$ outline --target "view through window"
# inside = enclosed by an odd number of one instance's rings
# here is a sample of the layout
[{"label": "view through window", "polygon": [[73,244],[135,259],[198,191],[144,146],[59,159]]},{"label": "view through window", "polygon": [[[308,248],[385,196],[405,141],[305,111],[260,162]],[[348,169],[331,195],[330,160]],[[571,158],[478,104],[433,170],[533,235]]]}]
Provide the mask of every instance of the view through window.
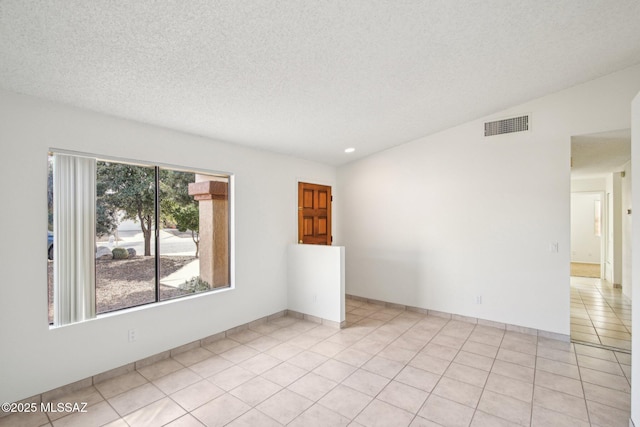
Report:
[{"label": "view through window", "polygon": [[76,322],[99,314],[230,286],[229,265],[229,176],[138,164],[53,153],[49,157],[48,200],[48,264],[49,322],[57,325]]}]

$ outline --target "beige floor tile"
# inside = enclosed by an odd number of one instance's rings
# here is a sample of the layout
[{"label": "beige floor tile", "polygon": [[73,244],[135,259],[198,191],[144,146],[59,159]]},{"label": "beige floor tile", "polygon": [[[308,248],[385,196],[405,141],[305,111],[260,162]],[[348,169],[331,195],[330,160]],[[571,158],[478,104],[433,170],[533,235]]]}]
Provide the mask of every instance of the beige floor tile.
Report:
[{"label": "beige floor tile", "polygon": [[493,392],[485,389],[478,405],[478,409],[484,412],[521,425],[528,425],[530,421],[531,411],[531,403],[526,402],[507,396]]},{"label": "beige floor tile", "polygon": [[224,390],[223,390],[205,379],[172,394],[170,397],[186,410],[191,411],[204,404],[224,394]]},{"label": "beige floor tile", "polygon": [[488,334],[483,332],[479,332],[477,329],[468,337],[468,342],[477,342],[497,347],[499,347],[502,341],[504,335],[503,331],[498,335]]},{"label": "beige floor tile", "polygon": [[201,406],[192,412],[192,415],[208,427],[216,427],[225,425],[249,411],[251,407],[235,397],[228,394],[223,395]]},{"label": "beige floor tile", "polygon": [[449,367],[443,376],[450,378],[479,387],[484,387],[486,381],[488,376],[489,372],[453,362]]},{"label": "beige floor tile", "polygon": [[442,376],[411,366],[407,366],[393,379],[410,386],[412,386],[430,393]]},{"label": "beige floor tile", "polygon": [[547,427],[551,426],[558,427],[590,427],[590,422],[571,417],[563,413],[556,412],[551,410],[534,404],[532,412],[532,420],[531,427]]},{"label": "beige floor tile", "polygon": [[233,348],[241,345],[238,341],[232,340],[228,338],[224,338],[204,346],[205,349],[211,352],[216,354],[220,354],[225,352]]},{"label": "beige floor tile", "polygon": [[356,367],[360,367],[370,359],[373,357],[371,354],[367,353],[351,348],[347,348],[335,356],[334,355],[334,359],[351,365]]},{"label": "beige floor tile", "polygon": [[191,370],[187,368],[185,368],[159,378],[153,381],[153,384],[166,394],[170,394],[202,380],[202,377],[201,377]]},{"label": "beige floor tile", "polygon": [[191,350],[186,351],[173,356],[171,357],[184,366],[189,366],[213,356],[215,354],[203,347],[198,347]]},{"label": "beige floor tile", "polygon": [[474,414],[474,409],[438,396],[432,394],[427,400],[423,407],[419,412],[418,415],[426,419],[444,426],[468,426],[470,423]]},{"label": "beige floor tile", "polygon": [[0,427],[37,427],[45,425],[48,425],[49,420],[46,413],[38,411],[34,412],[17,412],[6,416],[0,417]]},{"label": "beige floor tile", "polygon": [[283,361],[286,361],[304,351],[301,348],[288,343],[283,343],[275,346],[266,351],[265,353],[277,358]]},{"label": "beige floor tile", "polygon": [[138,369],[138,372],[146,378],[147,380],[152,381],[161,377],[169,374],[184,368],[185,367],[173,359],[165,359],[148,366]]},{"label": "beige floor tile", "polygon": [[284,362],[267,371],[262,374],[262,377],[267,379],[283,387],[287,386],[308,373],[308,371],[291,364]]},{"label": "beige floor tile", "polygon": [[420,351],[427,343],[429,340],[425,339],[425,336],[416,336],[410,332],[407,332],[391,344],[397,347],[402,348],[416,352]]},{"label": "beige floor tile", "polygon": [[492,372],[511,378],[525,382],[531,383],[533,384],[534,380],[535,370],[524,366],[511,363],[499,360],[495,360],[491,372]]},{"label": "beige floor tile", "polygon": [[233,363],[238,364],[260,353],[253,348],[245,345],[239,345],[219,354],[219,356]]},{"label": "beige floor tile", "polygon": [[395,426],[399,427],[408,426],[412,421],[414,415],[411,413],[382,401],[375,399],[356,417],[355,421],[366,427],[382,427]]},{"label": "beige floor tile", "polygon": [[531,368],[535,368],[535,362],[536,358],[535,354],[531,354],[505,349],[507,348],[501,348],[497,354],[496,359],[524,366]]},{"label": "beige floor tile", "polygon": [[571,322],[571,326],[576,325],[581,325],[586,326],[593,327],[593,325],[590,319],[586,316],[583,318],[577,317],[572,314],[570,321]]},{"label": "beige floor tile", "polygon": [[499,348],[496,346],[486,344],[472,341],[468,341],[461,347],[464,351],[475,354],[492,358],[495,358],[498,352]]},{"label": "beige floor tile", "polygon": [[626,377],[586,368],[580,368],[582,382],[594,384],[620,391],[627,392],[631,390],[629,382]]},{"label": "beige floor tile", "polygon": [[263,335],[259,333],[254,330],[249,329],[245,329],[231,334],[227,334],[227,338],[231,339],[240,343],[245,344],[258,338],[262,337]]},{"label": "beige floor tile", "polygon": [[426,371],[431,372],[435,374],[442,375],[446,370],[449,366],[451,362],[447,360],[433,356],[424,352],[419,352],[408,364],[408,365],[416,367]]},{"label": "beige floor tile", "polygon": [[536,370],[543,371],[579,380],[580,376],[578,366],[539,357],[538,357],[536,361]]},{"label": "beige floor tile", "polygon": [[429,343],[423,348],[422,353],[445,360],[450,362],[454,359],[457,354],[459,350],[454,348],[439,345],[433,343]]},{"label": "beige floor tile", "polygon": [[[129,426],[126,421],[122,418],[118,418],[117,420],[110,422],[106,424],[102,425],[102,427],[129,427]],[[198,422],[196,421],[197,422],[196,427],[202,427],[202,424]],[[177,420],[169,424],[166,425],[168,426],[173,426],[173,423],[179,421]],[[47,427],[50,425],[48,424],[45,426],[41,426],[43,427]]]},{"label": "beige floor tile", "polygon": [[357,369],[353,366],[342,362],[337,361],[333,359],[329,359],[324,363],[313,370],[313,372],[324,377],[332,380],[338,382],[342,381]]},{"label": "beige floor tile", "polygon": [[358,391],[342,385],[339,385],[327,393],[318,403],[326,408],[336,412],[350,419],[355,418],[369,403],[373,398],[365,394]]},{"label": "beige floor tile", "polygon": [[542,387],[535,386],[534,391],[534,405],[540,406],[550,410],[564,414],[571,417],[579,419],[583,421],[589,421],[587,413],[586,404],[584,399]]},{"label": "beige floor tile", "polygon": [[377,356],[382,357],[386,359],[393,360],[405,364],[412,360],[417,353],[417,351],[413,350],[409,350],[398,346],[393,344],[391,344],[388,346],[380,352],[379,352]]},{"label": "beige floor tile", "polygon": [[626,350],[631,351],[632,346],[631,341],[627,340],[621,340],[613,338],[605,337],[600,337],[601,343],[606,346],[623,349]]},{"label": "beige floor tile", "polygon": [[615,352],[615,355],[617,360],[620,364],[627,365],[631,365],[631,355],[628,353],[619,352]]},{"label": "beige floor tile", "polygon": [[325,340],[316,344],[309,348],[309,350],[323,355],[329,357],[333,357],[348,347],[347,345],[337,343]]},{"label": "beige floor tile", "polygon": [[325,356],[312,352],[305,350],[287,360],[287,362],[291,364],[306,370],[310,371],[318,367],[330,359]]},{"label": "beige floor tile", "polygon": [[572,340],[575,340],[581,342],[596,344],[601,344],[598,336],[593,334],[589,334],[581,332],[573,332],[572,330],[571,335]]},{"label": "beige floor tile", "polygon": [[405,364],[378,356],[374,356],[366,363],[361,368],[390,379],[395,377],[403,368]]},{"label": "beige floor tile", "polygon": [[433,338],[430,342],[430,344],[434,344],[442,346],[451,348],[456,350],[460,350],[467,340],[464,338],[456,337],[445,335],[441,332]]},{"label": "beige floor tile", "polygon": [[76,427],[99,426],[118,420],[119,416],[107,402],[103,401],[87,409],[87,413],[78,412],[68,415],[53,422],[53,427]]},{"label": "beige floor tile", "polygon": [[485,390],[489,390],[497,393],[506,395],[528,403],[532,402],[533,396],[533,384],[500,375],[494,372],[489,375],[485,388]]},{"label": "beige floor tile", "polygon": [[[94,386],[92,386],[68,394],[57,398],[49,402],[44,402],[51,404],[53,408],[57,408],[57,404],[76,403],[82,403],[89,407],[98,403],[104,401],[103,397]],[[47,414],[50,420],[54,421],[69,414],[68,412],[60,411],[48,412]]]},{"label": "beige floor tile", "polygon": [[587,401],[587,405],[589,413],[590,420],[593,426],[594,425],[605,427],[629,427],[629,418],[630,414],[629,411],[618,409],[595,402],[591,401]]},{"label": "beige floor tile", "polygon": [[374,355],[381,351],[386,347],[386,343],[373,340],[367,337],[365,337],[357,342],[351,346],[351,348],[368,353]]},{"label": "beige floor tile", "polygon": [[576,332],[589,334],[592,335],[597,335],[597,333],[591,322],[587,322],[588,324],[589,325],[573,324],[572,324],[570,329],[572,334]]},{"label": "beige floor tile", "polygon": [[494,357],[488,357],[477,354],[472,353],[461,350],[457,355],[454,360],[456,363],[487,371],[490,371],[493,365],[494,361]]},{"label": "beige floor tile", "polygon": [[582,367],[600,371],[620,376],[624,375],[618,363],[610,361],[592,357],[580,354],[577,355],[578,360],[578,364],[582,369]]},{"label": "beige floor tile", "polygon": [[219,356],[214,356],[209,358],[191,365],[189,368],[197,374],[204,378],[214,375],[232,366],[233,364],[232,362]]},{"label": "beige floor tile", "polygon": [[255,377],[255,374],[239,366],[234,365],[209,377],[208,380],[225,391],[229,391],[238,386]]},{"label": "beige floor tile", "polygon": [[310,400],[289,390],[284,389],[269,398],[255,408],[282,424],[286,425],[313,405],[313,401]]},{"label": "beige floor tile", "polygon": [[165,394],[152,384],[148,383],[133,389],[109,399],[108,400],[111,406],[122,416],[126,415],[160,399],[165,397]]},{"label": "beige floor tile", "polygon": [[187,413],[179,405],[169,398],[164,398],[138,410],[128,415],[123,419],[132,427],[147,427],[161,426],[177,419]]},{"label": "beige floor tile", "polygon": [[261,377],[255,377],[230,391],[230,394],[238,398],[249,405],[253,407],[264,401],[282,389],[282,387],[268,380]]},{"label": "beige floor tile", "polygon": [[416,416],[410,425],[410,427],[442,427],[442,424],[438,424],[436,423],[419,416]]},{"label": "beige floor tile", "polygon": [[470,407],[475,408],[477,405],[483,390],[482,388],[444,376],[438,383],[431,393],[447,399],[464,405]]},{"label": "beige floor tile", "polygon": [[597,328],[596,330],[598,335],[602,337],[612,338],[622,340],[627,340],[627,341],[631,340],[631,334],[627,332],[615,331],[604,329]]},{"label": "beige floor tile", "polygon": [[246,345],[259,351],[264,352],[282,343],[281,341],[269,336],[262,336],[246,343]]},{"label": "beige floor tile", "polygon": [[473,419],[471,423],[471,427],[517,427],[520,425],[506,420],[484,412],[477,410],[474,415]]},{"label": "beige floor tile", "polygon": [[274,420],[265,414],[256,409],[251,409],[225,426],[232,427],[279,427],[283,425]]},{"label": "beige floor tile", "polygon": [[543,371],[536,371],[535,385],[547,388],[582,398],[584,397],[581,381]]},{"label": "beige floor tile", "polygon": [[541,347],[538,349],[537,356],[539,357],[564,363],[570,364],[577,365],[576,353],[545,347]]},{"label": "beige floor tile", "polygon": [[374,397],[390,382],[389,378],[381,376],[363,369],[359,369],[354,372],[341,383],[346,386],[347,386],[371,396]]},{"label": "beige floor tile", "polygon": [[253,373],[258,375],[263,373],[283,362],[281,360],[264,353],[260,353],[238,364],[241,367]]},{"label": "beige floor tile", "polygon": [[631,394],[615,390],[588,383],[583,383],[584,388],[585,398],[588,400],[613,407],[622,410],[630,412],[631,407]]},{"label": "beige floor tile", "polygon": [[377,396],[377,398],[390,404],[410,412],[414,414],[417,413],[429,395],[429,393],[425,391],[402,383],[397,381],[391,381]]},{"label": "beige floor tile", "polygon": [[95,386],[106,399],[108,399],[122,393],[142,385],[149,381],[141,375],[137,372],[132,372],[113,378],[97,384]]},{"label": "beige floor tile", "polygon": [[[288,426],[293,427],[344,427],[350,424],[350,419],[345,417],[318,404],[315,404],[308,409],[292,421]],[[254,424],[251,426],[246,427],[254,427],[260,424]]]},{"label": "beige floor tile", "polygon": [[287,388],[313,401],[317,401],[335,387],[336,387],[338,383],[316,374],[312,373],[309,373],[296,381]]},{"label": "beige floor tile", "polygon": [[307,350],[324,340],[319,337],[311,336],[304,334],[299,334],[293,338],[289,339],[287,342]]}]

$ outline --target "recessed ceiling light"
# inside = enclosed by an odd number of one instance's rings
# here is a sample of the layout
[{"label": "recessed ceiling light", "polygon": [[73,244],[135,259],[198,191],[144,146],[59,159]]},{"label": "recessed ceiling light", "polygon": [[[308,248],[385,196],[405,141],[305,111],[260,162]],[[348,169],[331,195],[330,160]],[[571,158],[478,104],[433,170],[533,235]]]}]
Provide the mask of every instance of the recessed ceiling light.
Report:
[{"label": "recessed ceiling light", "polygon": [[348,148],[344,150],[346,154],[347,153],[351,153],[355,151],[355,148],[351,147],[349,148]]}]

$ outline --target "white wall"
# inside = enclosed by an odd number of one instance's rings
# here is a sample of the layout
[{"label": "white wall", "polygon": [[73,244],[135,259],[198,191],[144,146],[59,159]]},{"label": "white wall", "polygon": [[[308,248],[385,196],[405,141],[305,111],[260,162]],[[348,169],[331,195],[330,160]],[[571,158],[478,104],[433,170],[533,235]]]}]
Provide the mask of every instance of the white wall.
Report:
[{"label": "white wall", "polygon": [[[622,247],[623,234],[622,225],[623,218],[622,207],[622,180],[624,179],[621,172],[615,172],[607,175],[607,184],[606,193],[608,211],[607,216],[607,256],[605,269],[606,279],[611,283],[618,285],[622,285],[622,268],[623,264],[630,264],[630,253],[627,258],[623,258]],[[630,170],[630,161],[622,168]],[[625,238],[629,239],[630,235]]]},{"label": "white wall", "polygon": [[[571,196],[571,262],[601,264],[601,247],[605,224],[603,213],[603,198],[601,193],[572,193]],[[595,217],[596,202],[600,203],[599,208],[601,235],[596,235],[595,230]]]},{"label": "white wall", "polygon": [[571,192],[594,192],[605,191],[607,185],[607,181],[605,177],[596,177],[592,178],[571,178]]},{"label": "white wall", "polygon": [[345,256],[345,248],[338,246],[310,245],[305,244],[291,244],[288,249],[288,309],[334,322],[339,324],[345,320],[345,272],[344,268]]},{"label": "white wall", "polygon": [[[13,401],[46,391],[242,324],[287,308],[286,246],[297,241],[297,183],[299,179],[335,184],[335,168],[218,142],[208,139],[102,115],[0,90],[0,140],[2,144],[3,165],[0,169],[0,186],[3,209],[0,208],[2,281],[0,288],[0,401]],[[49,147],[199,169],[234,173],[235,182],[235,289],[168,302],[51,330],[47,321],[47,280],[44,236],[47,226],[46,184],[47,180],[47,153]],[[126,332],[133,327],[138,330],[138,341],[129,344]]]},{"label": "white wall", "polygon": [[[624,167],[625,175],[621,182],[622,204],[621,214],[622,216],[622,281],[622,291],[628,298],[632,299],[632,291],[633,287],[632,282],[632,252],[633,243],[632,230],[633,232],[632,223],[632,213],[633,199],[632,189],[633,187],[633,173],[631,163],[627,163]],[[636,129],[636,136],[640,129]],[[635,247],[640,249],[640,246]]]},{"label": "white wall", "polygon": [[[640,170],[640,91],[633,100],[632,107],[632,122],[631,126],[632,142],[632,153],[631,168],[635,170]],[[640,375],[633,375],[631,379],[631,419],[635,426],[640,426]],[[632,366],[637,370],[640,365],[640,335],[636,333],[632,337]],[[635,298],[632,302],[632,326],[634,330],[640,331],[640,298]],[[636,200],[640,200],[640,174],[635,174],[635,178],[628,177],[632,184],[632,197]],[[640,271],[640,250],[636,250],[631,253],[632,267],[636,272]],[[632,242],[632,246],[640,249],[640,228],[637,227],[631,231]],[[632,293],[637,295],[640,290],[640,274],[635,274],[631,280]]]},{"label": "white wall", "polygon": [[[531,132],[483,138],[483,120],[473,121],[369,157],[338,169],[340,212],[339,238],[336,243],[347,249],[347,293],[365,297],[529,327],[569,335],[570,189],[570,136],[627,128],[630,124],[630,101],[640,88],[640,65],[632,68],[500,112],[485,119],[498,119],[525,113],[531,113]],[[558,242],[559,253],[548,251],[551,244]],[[475,304],[476,296],[482,295],[483,304]]]}]

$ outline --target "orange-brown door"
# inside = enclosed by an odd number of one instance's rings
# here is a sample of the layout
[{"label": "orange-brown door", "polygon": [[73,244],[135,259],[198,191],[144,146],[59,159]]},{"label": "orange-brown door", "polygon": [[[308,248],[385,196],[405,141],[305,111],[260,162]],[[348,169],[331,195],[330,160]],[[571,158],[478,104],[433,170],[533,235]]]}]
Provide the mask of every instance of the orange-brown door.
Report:
[{"label": "orange-brown door", "polygon": [[332,241],[331,230],[331,187],[321,185],[299,182],[298,231],[298,243],[311,244],[331,245]]}]

